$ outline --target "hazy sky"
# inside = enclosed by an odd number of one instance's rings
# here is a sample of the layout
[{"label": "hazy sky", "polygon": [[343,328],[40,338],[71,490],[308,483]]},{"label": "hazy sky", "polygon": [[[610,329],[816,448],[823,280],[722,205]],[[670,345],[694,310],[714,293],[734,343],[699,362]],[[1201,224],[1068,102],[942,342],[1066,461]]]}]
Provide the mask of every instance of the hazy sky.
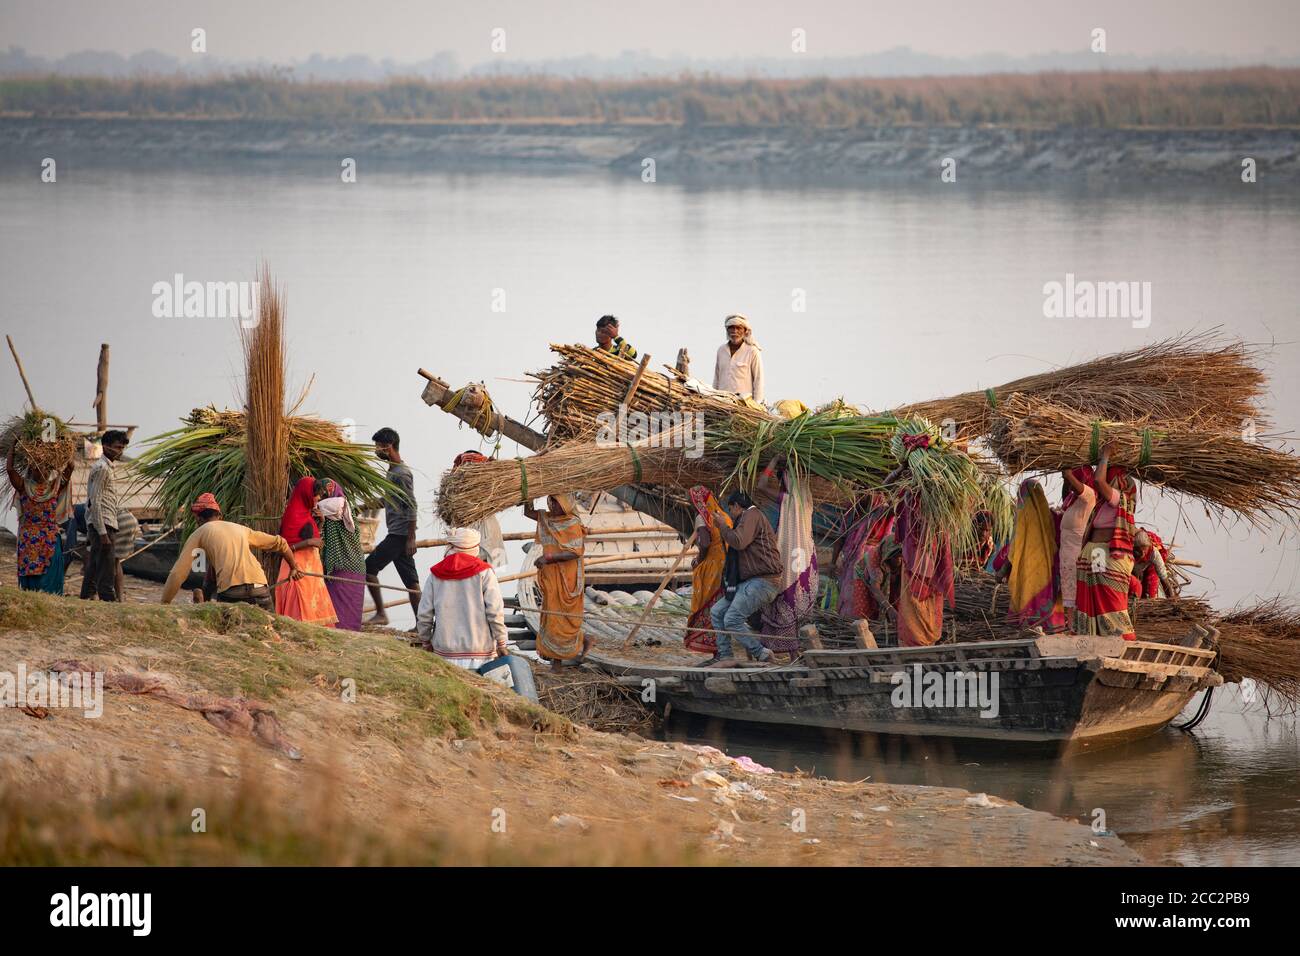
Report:
[{"label": "hazy sky", "polygon": [[225,59],[289,62],[317,53],[333,56],[356,54],[413,62],[441,50],[453,50],[465,67],[490,59],[490,30],[505,27],[508,57],[531,60],[582,55],[612,56],[629,49],[710,58],[789,56],[791,29],[806,29],[809,56],[840,56],[869,53],[900,46],[950,58],[996,52],[1016,56],[1087,48],[1092,28],[1106,28],[1109,52],[1148,55],[1178,52],[1220,54],[1230,58],[1300,54],[1300,0],[947,0],[641,0],[175,0],[0,0],[0,47],[23,46],[31,53],[55,57],[87,48],[127,55],[151,48],[176,56],[189,55],[190,29],[204,27],[210,54]]}]

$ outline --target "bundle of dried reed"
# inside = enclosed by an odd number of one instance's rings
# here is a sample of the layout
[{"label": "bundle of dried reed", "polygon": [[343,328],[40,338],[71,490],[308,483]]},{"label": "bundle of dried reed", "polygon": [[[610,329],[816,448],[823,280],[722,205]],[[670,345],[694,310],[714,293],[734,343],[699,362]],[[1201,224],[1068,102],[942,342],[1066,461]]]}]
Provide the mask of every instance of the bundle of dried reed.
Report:
[{"label": "bundle of dried reed", "polygon": [[1012,471],[1056,471],[1095,461],[1102,443],[1113,444],[1112,463],[1131,469],[1141,479],[1202,500],[1212,509],[1234,513],[1257,525],[1293,516],[1300,508],[1300,458],[1266,444],[1261,437],[1244,438],[1238,433],[1147,420],[1145,424],[1107,421],[1015,393],[1000,404],[991,425],[990,445]]},{"label": "bundle of dried reed", "polygon": [[898,410],[899,415],[919,415],[937,423],[950,423],[958,438],[987,434],[1002,402],[1016,392],[1032,400],[1067,408],[1086,417],[1138,423],[1158,421],[1193,429],[1238,433],[1245,427],[1265,428],[1260,406],[1268,385],[1264,372],[1256,365],[1257,350],[1241,342],[1223,340],[1214,329],[1204,333],[1178,336],[1135,351],[1104,356],[1084,363],[1025,377],[990,389],[967,392],[952,397],[906,406]]},{"label": "bundle of dried reed", "polygon": [[244,485],[245,506],[256,528],[273,532],[279,525],[274,517],[282,512],[286,502],[289,482],[289,452],[285,399],[287,374],[282,292],[274,283],[267,265],[263,264],[259,277],[260,285],[258,323],[250,330],[242,330],[246,370]]},{"label": "bundle of dried reed", "polygon": [[438,516],[449,527],[466,526],[511,507],[543,497],[580,491],[601,491],[632,483],[687,488],[697,483],[720,488],[730,470],[710,456],[688,457],[685,449],[594,443],[572,443],[526,458],[464,464],[443,474],[437,501]]}]

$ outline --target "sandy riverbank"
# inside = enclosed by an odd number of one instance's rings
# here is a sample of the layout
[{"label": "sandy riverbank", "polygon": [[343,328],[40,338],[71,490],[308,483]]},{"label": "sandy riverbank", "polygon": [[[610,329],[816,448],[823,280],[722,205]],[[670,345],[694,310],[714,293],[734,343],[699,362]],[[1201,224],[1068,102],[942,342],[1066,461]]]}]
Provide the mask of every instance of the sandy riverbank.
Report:
[{"label": "sandy riverbank", "polygon": [[421,169],[478,170],[493,168],[522,171],[599,170],[640,179],[645,158],[654,158],[657,182],[714,182],[757,179],[860,184],[874,180],[936,182],[946,157],[957,161],[958,182],[1077,184],[1081,181],[1144,184],[1173,181],[1239,185],[1242,157],[1255,159],[1259,183],[1300,184],[1300,131],[1288,128],[1194,129],[1114,129],[989,126],[878,126],[822,129],[657,123],[509,122],[359,122],[109,117],[40,117],[0,116],[0,154],[38,164],[46,156],[110,163],[188,165],[255,159],[302,162],[327,161],[335,171],[342,157],[356,158],[363,172],[367,163],[401,163]]},{"label": "sandy riverbank", "polygon": [[[61,659],[76,659],[113,674],[146,674],[188,692],[251,697],[270,703],[301,760],[216,727],[200,714],[163,700],[109,690],[98,719],[64,708],[40,717],[11,707],[0,709],[0,809],[11,821],[0,855],[4,863],[491,862],[840,864],[1133,865],[1141,858],[1115,837],[1097,837],[1087,827],[991,797],[978,799],[965,790],[831,781],[793,773],[751,773],[731,760],[683,745],[596,732],[527,704],[512,693],[449,667],[384,630],[351,635],[270,617],[252,608],[155,604],[157,585],[129,579],[128,604],[112,605],[40,596],[0,587],[0,671],[35,670]],[[204,809],[206,835],[191,839],[194,809]],[[12,580],[14,555],[6,547],[0,573]]]}]

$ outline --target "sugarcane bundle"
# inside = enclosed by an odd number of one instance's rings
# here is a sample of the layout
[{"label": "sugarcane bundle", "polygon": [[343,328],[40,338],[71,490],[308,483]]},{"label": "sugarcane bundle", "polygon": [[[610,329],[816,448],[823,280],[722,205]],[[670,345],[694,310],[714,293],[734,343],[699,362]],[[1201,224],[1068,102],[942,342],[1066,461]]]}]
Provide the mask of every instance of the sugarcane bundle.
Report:
[{"label": "sugarcane bundle", "polygon": [[[26,471],[33,479],[42,480],[47,476],[61,473],[74,461],[77,441],[76,437],[62,420],[39,410],[33,410],[24,414],[10,418],[0,432],[0,459],[7,460],[11,450],[20,471]],[[15,489],[7,487],[0,501],[7,506],[12,502]]]},{"label": "sugarcane bundle", "polygon": [[1056,471],[1096,461],[1102,444],[1113,444],[1112,464],[1130,468],[1140,479],[1198,498],[1217,511],[1234,513],[1257,525],[1293,514],[1300,508],[1300,458],[1257,440],[1244,439],[1239,432],[1228,432],[1148,421],[1140,424],[1109,421],[1014,394],[1001,403],[991,428],[990,447],[1012,471]]},{"label": "sugarcane bundle", "polygon": [[629,402],[628,392],[639,370],[639,363],[581,345],[552,345],[551,349],[561,357],[555,366],[530,376],[538,382],[534,395],[535,405],[548,423],[548,437],[557,442],[591,439],[601,428],[600,416],[616,415],[625,403],[629,412],[656,413],[690,412],[702,415],[709,422],[725,420],[735,416],[755,421],[769,420],[775,417],[763,409],[730,393],[688,387],[679,379],[647,368]]},{"label": "sugarcane bundle", "polygon": [[[264,511],[248,497],[249,452],[246,415],[242,411],[220,410],[211,406],[191,411],[179,429],[152,438],[147,449],[134,464],[139,476],[160,481],[153,502],[166,514],[189,518],[189,506],[202,492],[213,492],[227,519],[244,523],[259,521],[277,527],[280,515],[274,510]],[[401,491],[386,478],[371,446],[347,442],[339,425],[310,415],[285,417],[283,443],[289,472],[281,485],[276,509],[282,509],[288,494],[288,481],[307,475],[335,480],[351,500],[359,504],[376,502],[390,496],[401,498]]]},{"label": "sugarcane bundle", "polygon": [[948,398],[906,406],[898,410],[899,415],[917,415],[939,423],[950,422],[949,434],[964,437],[987,435],[1002,402],[1014,393],[1088,416],[1118,421],[1178,423],[1187,428],[1239,432],[1244,426],[1265,427],[1260,407],[1268,385],[1265,374],[1256,364],[1256,350],[1241,342],[1221,340],[1214,331],[1172,338],[1138,350],[1103,356],[1088,362],[1029,376],[990,389],[971,391]]}]

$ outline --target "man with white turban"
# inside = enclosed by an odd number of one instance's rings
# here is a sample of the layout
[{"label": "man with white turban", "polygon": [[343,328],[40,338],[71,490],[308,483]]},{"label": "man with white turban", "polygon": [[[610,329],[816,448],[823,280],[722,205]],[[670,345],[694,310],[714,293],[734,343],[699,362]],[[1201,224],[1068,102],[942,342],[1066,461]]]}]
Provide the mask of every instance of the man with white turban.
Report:
[{"label": "man with white turban", "polygon": [[754,340],[749,320],[743,315],[733,313],[724,320],[728,340],[718,350],[716,361],[713,385],[715,389],[734,393],[743,398],[749,398],[761,404],[764,400],[764,376],[761,349]]},{"label": "man with white turban", "polygon": [[449,534],[450,545],[444,558],[433,566],[423,587],[417,614],[417,631],[424,644],[448,662],[463,668],[476,670],[497,657],[507,655],[507,630],[504,619],[504,606],[496,574],[492,567],[478,556],[480,534],[472,528],[455,528]]}]

